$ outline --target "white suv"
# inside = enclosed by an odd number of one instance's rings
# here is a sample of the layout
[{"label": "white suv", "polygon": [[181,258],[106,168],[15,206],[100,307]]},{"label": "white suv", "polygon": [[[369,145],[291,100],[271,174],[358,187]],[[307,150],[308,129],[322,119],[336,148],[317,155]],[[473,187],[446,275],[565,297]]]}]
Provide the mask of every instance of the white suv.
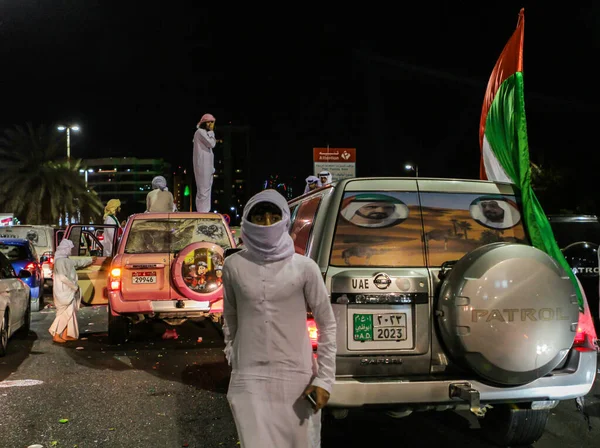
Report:
[{"label": "white suv", "polygon": [[550,412],[560,401],[587,395],[594,382],[597,365],[597,349],[590,313],[580,313],[575,288],[565,270],[550,256],[531,246],[523,222],[519,196],[513,185],[483,181],[417,178],[363,178],[346,180],[316,190],[289,202],[293,222],[290,230],[297,252],[311,257],[320,266],[337,320],[336,380],[326,411],[341,419],[353,408],[385,409],[400,417],[418,410],[468,409],[481,418],[482,431],[497,444],[514,446],[533,444],[543,433]]}]

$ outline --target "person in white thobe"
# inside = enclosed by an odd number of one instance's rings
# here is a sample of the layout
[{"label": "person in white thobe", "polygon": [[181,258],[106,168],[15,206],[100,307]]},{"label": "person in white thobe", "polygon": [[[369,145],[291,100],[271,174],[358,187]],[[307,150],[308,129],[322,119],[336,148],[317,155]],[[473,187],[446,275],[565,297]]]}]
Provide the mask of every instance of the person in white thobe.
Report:
[{"label": "person in white thobe", "polygon": [[[227,397],[231,407],[242,448],[291,448],[320,447],[321,408],[326,405],[334,382],[336,345],[336,322],[320,269],[312,259],[295,253],[293,241],[289,235],[290,215],[286,199],[275,190],[264,190],[250,199],[245,207],[241,228],[244,249],[226,258],[223,268],[225,355],[232,368]],[[307,307],[311,310],[318,328],[318,355],[315,361],[307,329]],[[314,409],[305,395],[314,391],[318,405]]]},{"label": "person in white thobe", "polygon": [[79,332],[77,318],[77,312],[80,306],[81,298],[80,290],[78,284],[78,276],[76,270],[91,265],[96,257],[84,257],[76,259],[69,258],[71,251],[74,246],[73,242],[68,239],[63,239],[57,248],[54,257],[55,259],[53,271],[53,293],[54,303],[56,310],[56,316],[48,331],[53,337],[53,341],[59,343],[63,343],[69,340],[75,340],[79,338]]},{"label": "person in white thobe", "polygon": [[322,186],[325,186],[330,184],[333,182],[333,178],[331,173],[330,172],[326,170],[322,170],[322,171],[318,173],[319,178]]},{"label": "person in white thobe", "polygon": [[[104,211],[104,224],[113,225],[117,225],[117,239],[120,235],[121,225],[116,215],[121,209],[121,203],[119,199],[112,199],[108,201]],[[103,256],[108,257],[113,256],[114,230],[113,228],[106,228],[104,231],[104,237],[102,242],[103,248]]]},{"label": "person in white thobe", "polygon": [[316,176],[312,175],[306,178],[306,184],[305,189],[303,194],[305,194],[313,190],[322,186],[320,179]]},{"label": "person in white thobe", "polygon": [[172,193],[168,189],[166,179],[162,176],[155,176],[152,181],[152,190],[147,194],[146,201],[146,212],[159,212],[168,213],[177,211],[177,207],[174,203],[174,198]]},{"label": "person in white thobe", "polygon": [[213,177],[215,170],[213,149],[216,144],[216,140],[214,131],[215,117],[210,114],[204,114],[197,126],[193,140],[193,163],[194,173],[197,191],[195,199],[196,211],[201,212],[210,212],[211,208],[211,192],[213,181]]}]

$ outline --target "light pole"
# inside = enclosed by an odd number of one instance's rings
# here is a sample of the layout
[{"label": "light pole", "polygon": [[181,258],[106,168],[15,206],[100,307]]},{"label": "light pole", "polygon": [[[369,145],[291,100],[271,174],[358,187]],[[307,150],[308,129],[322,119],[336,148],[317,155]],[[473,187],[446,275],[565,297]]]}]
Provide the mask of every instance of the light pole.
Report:
[{"label": "light pole", "polygon": [[414,171],[415,173],[415,177],[418,177],[418,165],[406,164],[405,167],[406,170],[410,171]]},{"label": "light pole", "polygon": [[71,130],[75,131],[79,131],[80,127],[76,125],[70,126],[63,126],[61,125],[56,128],[61,132],[66,130],[67,144],[67,159],[70,160],[70,132]]}]

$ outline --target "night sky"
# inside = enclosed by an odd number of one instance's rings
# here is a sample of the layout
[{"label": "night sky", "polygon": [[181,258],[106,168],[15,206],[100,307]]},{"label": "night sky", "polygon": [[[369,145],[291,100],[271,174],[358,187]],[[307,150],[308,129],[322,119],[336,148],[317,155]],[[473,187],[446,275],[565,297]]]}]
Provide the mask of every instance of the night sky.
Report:
[{"label": "night sky", "polygon": [[38,124],[78,123],[83,131],[72,138],[72,156],[79,158],[107,156],[161,157],[175,164],[191,162],[192,136],[200,116],[208,111],[217,117],[216,127],[229,123],[253,127],[252,171],[257,180],[273,173],[303,178],[312,173],[312,147],[357,147],[357,175],[405,175],[404,162],[418,162],[420,176],[477,178],[479,157],[478,126],[487,81],[499,54],[515,28],[520,8],[525,7],[524,74],[531,160],[578,174],[563,189],[570,194],[595,194],[594,167],[588,159],[597,149],[599,94],[595,86],[600,34],[600,6],[567,7],[539,2],[419,2],[420,6],[377,6],[368,2],[330,10],[317,3],[275,3],[269,8],[254,2],[236,10],[235,2],[137,2],[86,0],[5,0],[0,3],[1,127],[30,122]]}]

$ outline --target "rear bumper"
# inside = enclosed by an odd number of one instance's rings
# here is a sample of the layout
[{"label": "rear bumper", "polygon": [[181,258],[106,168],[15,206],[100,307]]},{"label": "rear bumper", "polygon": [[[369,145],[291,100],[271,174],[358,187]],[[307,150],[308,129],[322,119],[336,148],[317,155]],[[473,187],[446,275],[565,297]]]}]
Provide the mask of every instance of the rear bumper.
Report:
[{"label": "rear bumper", "polygon": [[579,358],[576,369],[570,372],[562,372],[541,378],[529,384],[517,387],[494,387],[475,380],[464,380],[458,379],[452,380],[424,381],[396,380],[384,379],[377,381],[373,378],[362,380],[351,378],[336,378],[328,405],[330,407],[358,407],[366,405],[393,405],[414,404],[418,405],[433,404],[457,404],[456,400],[450,397],[450,386],[459,383],[466,383],[479,392],[481,403],[492,402],[558,400],[570,399],[586,395],[591,389],[595,380],[597,365],[597,352],[581,352]]},{"label": "rear bumper", "polygon": [[208,301],[203,302],[192,300],[166,300],[154,301],[150,300],[132,301],[124,301],[122,295],[119,291],[112,291],[107,293],[111,309],[114,313],[123,315],[132,314],[146,314],[167,315],[170,317],[192,317],[196,315],[202,315],[212,311]]}]

